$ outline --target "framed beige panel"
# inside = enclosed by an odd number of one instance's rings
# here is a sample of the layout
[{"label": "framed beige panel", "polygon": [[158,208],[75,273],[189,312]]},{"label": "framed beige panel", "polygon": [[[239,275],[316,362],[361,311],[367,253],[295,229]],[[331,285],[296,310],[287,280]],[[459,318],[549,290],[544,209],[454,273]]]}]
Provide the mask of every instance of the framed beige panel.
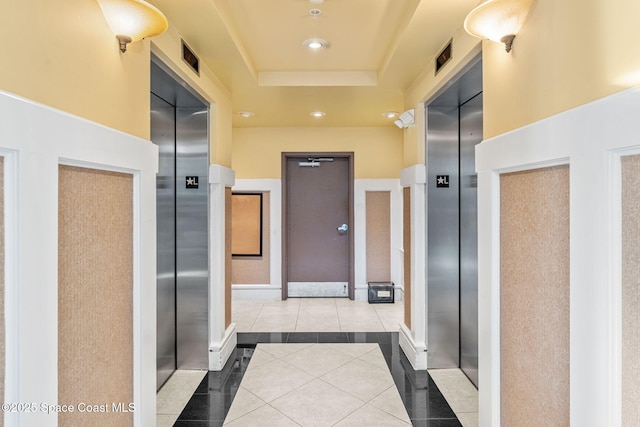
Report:
[{"label": "framed beige panel", "polygon": [[232,262],[232,283],[235,285],[266,284],[270,284],[271,264],[271,240],[270,236],[271,230],[271,211],[270,207],[271,199],[271,195],[269,191],[262,193],[262,247],[262,256],[258,257],[254,256],[245,257],[241,256],[234,256]]},{"label": "framed beige panel", "polygon": [[500,184],[500,394],[501,426],[568,426],[570,414],[569,307],[569,166],[557,166],[500,175]]},{"label": "framed beige panel", "polygon": [[232,321],[231,308],[232,310],[232,245],[233,235],[232,226],[233,222],[232,217],[232,201],[233,197],[232,193],[232,189],[227,187],[224,192],[225,218],[224,230],[225,236],[224,277],[224,286],[225,294],[224,300],[225,324],[224,322],[225,329],[231,325]]},{"label": "framed beige panel", "polygon": [[406,186],[403,190],[403,225],[404,271],[404,324],[411,330],[411,268],[411,188]]},{"label": "framed beige panel", "polygon": [[[5,384],[5,354],[6,350],[5,329],[5,314],[4,310],[5,300],[5,256],[4,252],[5,248],[4,215],[4,157],[0,156],[0,402],[5,402],[4,394]],[[0,417],[0,426],[3,426],[3,417]]]},{"label": "framed beige panel", "polygon": [[391,275],[391,193],[388,191],[366,191],[366,258],[367,282],[386,282],[390,281]]},{"label": "framed beige panel", "polygon": [[[133,374],[133,175],[69,166],[59,166],[58,313],[58,403],[72,405],[78,409],[72,413],[59,413],[59,425],[106,426],[132,426],[133,418],[129,405],[134,401]],[[94,410],[90,412],[81,412],[82,407]]]},{"label": "framed beige panel", "polygon": [[622,167],[622,292],[621,296],[622,308],[622,381],[621,385],[622,409],[622,426],[629,427],[640,425],[640,275],[640,155],[621,157]]},{"label": "framed beige panel", "polygon": [[231,233],[232,255],[237,256],[262,256],[263,236],[262,229],[263,217],[263,197],[262,193],[233,193],[231,197],[232,201],[231,212]]}]

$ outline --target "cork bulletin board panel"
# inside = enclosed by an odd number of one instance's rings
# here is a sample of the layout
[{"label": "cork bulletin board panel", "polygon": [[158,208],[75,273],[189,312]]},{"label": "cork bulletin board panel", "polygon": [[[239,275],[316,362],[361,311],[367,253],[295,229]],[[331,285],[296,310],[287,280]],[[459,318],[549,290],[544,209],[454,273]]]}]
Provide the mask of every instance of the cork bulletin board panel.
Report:
[{"label": "cork bulletin board panel", "polygon": [[232,189],[227,187],[225,190],[225,329],[231,325],[232,319],[232,315],[231,311],[232,307]]},{"label": "cork bulletin board panel", "polygon": [[252,256],[248,257],[234,256],[232,263],[232,284],[237,285],[264,284],[270,283],[270,272],[271,254],[270,223],[271,219],[270,204],[270,192],[263,192],[262,202],[263,206],[262,213],[262,244],[263,248],[261,257]]},{"label": "cork bulletin board panel", "polygon": [[262,193],[232,193],[232,209],[231,214],[232,222],[231,226],[232,230],[232,256],[262,256],[262,218],[263,214],[262,207]]},{"label": "cork bulletin board panel", "polygon": [[411,329],[411,189],[408,187],[403,188],[403,233],[404,265],[404,322],[407,327]]},{"label": "cork bulletin board panel", "polygon": [[622,426],[627,427],[640,425],[640,360],[638,356],[640,352],[640,155],[622,157],[622,296]]},{"label": "cork bulletin board panel", "polygon": [[390,264],[391,260],[391,206],[390,208],[391,194],[389,191],[368,191],[366,194],[366,260],[367,282],[389,282],[391,275],[391,268]]},{"label": "cork bulletin board panel", "polygon": [[501,420],[502,426],[569,426],[569,324],[569,166],[559,166],[500,175],[500,304]]},{"label": "cork bulletin board panel", "polygon": [[[5,274],[4,267],[5,263],[4,246],[5,239],[4,226],[4,157],[0,157],[0,401],[4,403],[5,365],[5,354],[6,348],[4,304],[5,287],[4,280]],[[3,426],[3,417],[0,417],[0,427]]]},{"label": "cork bulletin board panel", "polygon": [[59,413],[59,426],[133,426],[133,413],[114,411],[110,404],[122,403],[127,407],[133,400],[133,179],[131,175],[69,166],[59,166],[59,210],[58,323],[58,404],[77,405],[81,403],[96,405],[109,405],[109,413],[84,412]]}]

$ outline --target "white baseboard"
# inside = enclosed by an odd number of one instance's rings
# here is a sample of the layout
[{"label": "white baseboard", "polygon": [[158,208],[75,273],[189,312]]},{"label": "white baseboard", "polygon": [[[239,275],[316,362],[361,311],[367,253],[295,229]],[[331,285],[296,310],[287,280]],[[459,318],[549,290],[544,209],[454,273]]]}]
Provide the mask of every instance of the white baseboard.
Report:
[{"label": "white baseboard", "polygon": [[278,301],[282,300],[282,289],[279,287],[273,287],[269,285],[232,285],[232,301]]},{"label": "white baseboard", "polygon": [[[267,284],[263,285],[232,285],[232,301],[278,301],[282,300],[282,289],[279,287],[273,287]],[[357,287],[355,290],[355,301],[368,301],[368,287]],[[404,300],[404,290],[399,287],[395,287],[394,292],[394,298],[396,302]]]},{"label": "white baseboard", "polygon": [[235,348],[237,344],[237,331],[236,324],[232,323],[226,330],[223,340],[219,345],[211,344],[209,348],[209,371],[221,371]]},{"label": "white baseboard", "polygon": [[400,324],[399,343],[402,349],[414,370],[427,370],[427,347],[423,344],[417,344],[414,340],[411,331],[404,324]]},{"label": "white baseboard", "polygon": [[357,288],[359,287],[355,288],[355,294],[354,299],[357,301],[367,301],[368,299],[368,289],[367,287]]}]

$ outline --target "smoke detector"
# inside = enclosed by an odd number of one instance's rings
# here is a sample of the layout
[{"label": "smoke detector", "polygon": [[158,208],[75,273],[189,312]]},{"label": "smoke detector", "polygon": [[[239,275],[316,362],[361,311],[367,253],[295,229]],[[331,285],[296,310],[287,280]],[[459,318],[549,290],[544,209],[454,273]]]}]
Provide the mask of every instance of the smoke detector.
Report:
[{"label": "smoke detector", "polygon": [[321,14],[322,12],[320,9],[314,8],[310,10],[309,11],[309,15],[314,18],[318,18]]}]

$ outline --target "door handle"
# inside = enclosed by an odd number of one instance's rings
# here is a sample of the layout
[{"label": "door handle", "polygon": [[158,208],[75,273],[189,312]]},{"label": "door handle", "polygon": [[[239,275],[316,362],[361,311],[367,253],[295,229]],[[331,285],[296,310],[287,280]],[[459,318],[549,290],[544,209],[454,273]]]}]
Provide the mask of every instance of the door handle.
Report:
[{"label": "door handle", "polygon": [[348,227],[349,228],[347,224],[345,223],[338,227],[337,228],[338,231],[344,232],[348,231]]}]

